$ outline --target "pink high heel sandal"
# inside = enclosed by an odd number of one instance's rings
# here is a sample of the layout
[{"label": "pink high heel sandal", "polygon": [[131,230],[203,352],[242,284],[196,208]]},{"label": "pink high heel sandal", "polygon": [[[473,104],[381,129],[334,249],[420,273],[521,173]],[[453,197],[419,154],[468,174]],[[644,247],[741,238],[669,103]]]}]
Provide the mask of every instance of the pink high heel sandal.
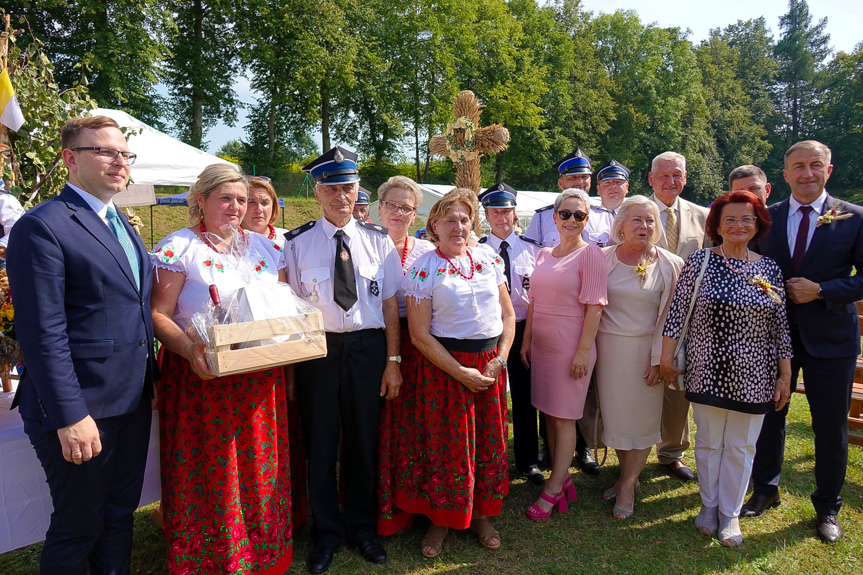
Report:
[{"label": "pink high heel sandal", "polygon": [[556,505],[559,513],[564,513],[567,509],[567,502],[564,490],[562,490],[554,496],[548,494],[543,490],[540,494],[540,498],[545,501],[553,505],[547,512],[542,510],[536,503],[529,506],[525,512],[528,517],[535,520],[542,520],[550,518]]},{"label": "pink high heel sandal", "polygon": [[576,489],[573,484],[570,475],[564,481],[562,487],[562,491],[565,493],[567,502],[573,502],[578,501],[578,497]]}]

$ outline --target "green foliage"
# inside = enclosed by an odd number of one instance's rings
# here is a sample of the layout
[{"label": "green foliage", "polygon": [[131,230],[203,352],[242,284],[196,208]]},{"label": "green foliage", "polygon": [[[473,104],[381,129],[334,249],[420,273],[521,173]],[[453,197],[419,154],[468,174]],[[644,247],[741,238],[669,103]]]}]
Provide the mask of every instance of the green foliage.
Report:
[{"label": "green foliage", "polygon": [[240,39],[237,28],[231,23],[234,16],[230,0],[172,0],[171,5],[176,30],[171,34],[168,44],[171,54],[166,63],[165,80],[169,88],[170,115],[181,140],[197,148],[203,148],[205,132],[221,120],[233,126],[240,101],[231,86],[240,68],[236,45]]},{"label": "green foliage", "polygon": [[[33,41],[44,43],[43,49],[55,66],[56,83],[63,89],[80,84],[88,85],[90,95],[101,107],[121,109],[154,126],[164,128],[165,109],[163,100],[154,89],[163,76],[161,65],[169,53],[164,39],[174,27],[167,6],[159,0],[93,0],[71,3],[66,0],[24,0],[13,10],[13,17],[26,16],[34,32]],[[29,43],[29,38],[25,38],[23,44]]]},{"label": "green foliage", "polygon": [[4,163],[2,178],[8,183],[7,189],[27,207],[49,197],[57,194],[65,183],[67,172],[60,155],[59,134],[68,117],[81,115],[97,106],[89,96],[87,87],[77,82],[70,88],[60,90],[53,74],[54,67],[40,42],[31,35],[22,48],[15,44],[13,36],[9,51],[9,61],[18,64],[10,76],[25,120],[24,124],[18,132],[8,131],[13,154],[13,163]]}]

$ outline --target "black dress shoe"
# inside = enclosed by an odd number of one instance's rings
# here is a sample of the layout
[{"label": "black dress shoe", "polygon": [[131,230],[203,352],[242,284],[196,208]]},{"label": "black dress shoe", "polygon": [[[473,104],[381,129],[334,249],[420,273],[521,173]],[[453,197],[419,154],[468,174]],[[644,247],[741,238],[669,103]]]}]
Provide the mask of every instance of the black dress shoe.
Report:
[{"label": "black dress shoe", "polygon": [[540,486],[544,484],[545,480],[544,476],[542,472],[537,465],[529,465],[525,470],[521,470],[522,475],[532,483],[535,485]]},{"label": "black dress shoe", "polygon": [[817,533],[820,540],[825,543],[835,543],[844,537],[844,533],[838,521],[838,517],[835,515],[827,515],[817,514]]},{"label": "black dress shoe", "polygon": [[308,558],[307,565],[309,573],[316,574],[326,572],[330,567],[332,563],[336,548],[330,547],[316,546]]},{"label": "black dress shoe", "polygon": [[771,496],[753,493],[741,509],[740,516],[746,518],[755,518],[763,516],[766,511],[773,508],[777,507],[782,503],[778,492]]},{"label": "black dress shoe", "polygon": [[668,470],[669,474],[684,481],[693,481],[695,478],[694,472],[680,461],[676,461],[665,465],[666,469]]},{"label": "black dress shoe", "polygon": [[362,556],[367,562],[375,564],[381,564],[387,561],[387,555],[385,550],[381,543],[375,538],[371,538],[357,545],[357,546]]},{"label": "black dress shoe", "polygon": [[552,464],[550,454],[547,446],[543,446],[541,450],[539,451],[538,456],[537,464],[540,469],[544,471],[548,471],[551,470]]},{"label": "black dress shoe", "polygon": [[582,452],[576,452],[575,461],[580,470],[585,474],[595,476],[600,474],[600,468],[593,456],[590,449],[585,448]]}]

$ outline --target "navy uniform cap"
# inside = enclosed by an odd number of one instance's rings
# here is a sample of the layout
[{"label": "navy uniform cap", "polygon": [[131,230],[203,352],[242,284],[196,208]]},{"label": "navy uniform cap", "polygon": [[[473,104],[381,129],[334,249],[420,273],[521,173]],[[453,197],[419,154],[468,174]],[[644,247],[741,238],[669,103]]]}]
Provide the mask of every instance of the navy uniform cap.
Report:
[{"label": "navy uniform cap", "polygon": [[357,182],[360,180],[357,165],[358,154],[337,146],[320,156],[302,168],[302,171],[308,172],[316,184],[333,185]]},{"label": "navy uniform cap", "polygon": [[506,183],[500,182],[488,188],[477,197],[484,208],[512,208],[516,206],[516,201],[517,191]]},{"label": "navy uniform cap", "polygon": [[579,149],[576,150],[559,161],[555,166],[561,176],[572,174],[590,174],[592,171],[590,158]]},{"label": "navy uniform cap", "polygon": [[354,205],[368,205],[370,202],[370,198],[369,194],[361,190],[358,193],[357,199]]},{"label": "navy uniform cap", "polygon": [[613,159],[612,159],[598,171],[596,178],[597,182],[608,179],[619,179],[628,181],[631,173],[627,167]]}]

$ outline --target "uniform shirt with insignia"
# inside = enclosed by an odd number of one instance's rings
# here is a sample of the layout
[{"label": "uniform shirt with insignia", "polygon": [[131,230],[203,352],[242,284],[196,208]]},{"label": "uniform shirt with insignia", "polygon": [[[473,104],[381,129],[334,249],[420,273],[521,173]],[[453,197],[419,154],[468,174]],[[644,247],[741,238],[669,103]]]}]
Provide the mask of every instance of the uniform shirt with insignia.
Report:
[{"label": "uniform shirt with insignia", "polygon": [[614,243],[611,237],[613,223],[618,210],[611,210],[602,205],[598,206],[591,206],[589,218],[581,237],[588,243],[601,247],[605,247]]},{"label": "uniform shirt with insignia", "polygon": [[530,277],[533,273],[537,256],[542,246],[531,239],[512,233],[506,239],[502,240],[493,234],[482,238],[481,242],[492,249],[499,255],[501,241],[507,241],[512,281],[510,296],[515,312],[516,321],[522,321],[526,319],[529,301],[528,293]]},{"label": "uniform shirt with insignia", "polygon": [[[395,295],[403,276],[400,259],[392,241],[382,227],[355,221],[352,217],[343,228],[339,228],[323,218],[306,224],[287,233],[284,253],[287,264],[289,284],[299,296],[322,310],[325,331],[339,333],[385,327],[382,305],[383,301]],[[334,236],[338,229],[343,230],[345,239],[353,265],[357,286],[358,301],[346,312],[334,300],[334,266],[337,240]]]},{"label": "uniform shirt with insignia", "polygon": [[528,238],[536,241],[544,247],[553,247],[559,243],[559,233],[554,222],[553,214],[554,210],[553,205],[549,205],[536,211],[524,235]]}]

